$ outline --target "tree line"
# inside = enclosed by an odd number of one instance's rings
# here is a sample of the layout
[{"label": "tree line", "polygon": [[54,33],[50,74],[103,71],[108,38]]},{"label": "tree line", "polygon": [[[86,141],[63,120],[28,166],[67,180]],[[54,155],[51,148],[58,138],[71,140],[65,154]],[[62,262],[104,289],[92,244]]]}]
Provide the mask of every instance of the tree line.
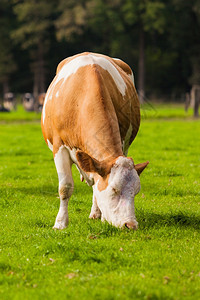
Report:
[{"label": "tree line", "polygon": [[192,86],[200,84],[200,0],[182,0],[55,0],[0,0],[0,96],[9,91],[17,93],[32,92],[35,96],[46,91],[47,87],[54,76],[57,64],[66,57],[85,51],[99,52],[114,57],[121,58],[131,66],[135,75],[136,87],[142,97],[179,97],[190,90]]}]

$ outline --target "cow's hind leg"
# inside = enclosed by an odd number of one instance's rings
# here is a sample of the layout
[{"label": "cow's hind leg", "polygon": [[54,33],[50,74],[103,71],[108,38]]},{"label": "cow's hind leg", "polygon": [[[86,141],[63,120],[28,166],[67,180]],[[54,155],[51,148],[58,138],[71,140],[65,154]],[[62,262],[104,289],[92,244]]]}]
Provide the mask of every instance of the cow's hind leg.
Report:
[{"label": "cow's hind leg", "polygon": [[55,222],[54,229],[64,229],[68,224],[68,203],[69,199],[73,192],[74,184],[71,170],[72,162],[70,158],[68,150],[62,145],[62,147],[61,145],[56,153],[57,149],[53,148],[54,154],[55,152],[54,159],[55,165],[57,170],[59,182],[59,186],[60,206],[59,211]]},{"label": "cow's hind leg", "polygon": [[96,219],[101,218],[101,212],[97,204],[96,198],[95,197],[93,193],[93,202],[91,210],[89,217],[91,219]]}]

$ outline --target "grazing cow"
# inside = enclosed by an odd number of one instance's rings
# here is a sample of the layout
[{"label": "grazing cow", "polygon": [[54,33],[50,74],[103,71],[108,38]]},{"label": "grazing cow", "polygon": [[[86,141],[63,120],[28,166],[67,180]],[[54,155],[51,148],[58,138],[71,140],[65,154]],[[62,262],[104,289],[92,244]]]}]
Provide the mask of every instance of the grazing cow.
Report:
[{"label": "grazing cow", "polygon": [[30,93],[25,93],[23,96],[23,106],[26,111],[34,111],[35,100],[32,94]]},{"label": "grazing cow", "polygon": [[42,113],[41,125],[45,141],[53,152],[55,165],[57,170],[59,182],[60,208],[53,228],[64,229],[68,223],[68,201],[73,191],[74,186],[71,169],[73,162],[80,171],[82,180],[86,180],[89,185],[93,187],[93,201],[90,218],[100,218],[107,221],[117,227],[137,228],[137,223],[134,211],[134,198],[140,189],[140,182],[139,175],[149,162],[135,165],[132,159],[126,157],[127,152],[138,131],[140,122],[140,113],[139,102],[133,80],[133,75],[129,66],[121,60],[94,53],[84,53],[64,59],[58,66],[56,75],[49,87],[46,95]]},{"label": "grazing cow", "polygon": [[40,93],[36,99],[36,101],[34,97],[31,93],[25,93],[23,96],[23,105],[25,110],[28,111],[32,111],[41,112],[42,110],[43,105],[45,97],[45,93]]},{"label": "grazing cow", "polygon": [[7,93],[5,93],[4,96],[4,101],[3,105],[6,110],[8,111],[15,110],[16,108],[16,99],[13,93],[9,92]]}]

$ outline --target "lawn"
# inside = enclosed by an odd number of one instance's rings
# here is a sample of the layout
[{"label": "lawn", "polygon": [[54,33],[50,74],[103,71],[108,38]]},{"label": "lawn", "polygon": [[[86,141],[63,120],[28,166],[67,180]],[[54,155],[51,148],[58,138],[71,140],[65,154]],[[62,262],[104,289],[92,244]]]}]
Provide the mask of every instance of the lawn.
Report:
[{"label": "lawn", "polygon": [[91,206],[92,193],[91,188],[81,182],[77,170],[73,168],[75,189],[69,204],[69,216],[70,222],[68,228],[62,231],[52,230],[59,205],[57,176],[52,156],[42,137],[38,115],[25,113],[21,110],[8,114],[0,113],[0,204],[1,208],[0,241],[0,299],[111,299],[200,299],[200,136],[200,120],[191,119],[192,111],[186,115],[181,105],[148,105],[142,111],[142,119],[140,131],[132,145],[129,154],[137,163],[149,160],[150,164],[141,175],[141,190],[135,199],[136,216],[140,227],[137,231],[117,229],[106,223],[88,218]]}]

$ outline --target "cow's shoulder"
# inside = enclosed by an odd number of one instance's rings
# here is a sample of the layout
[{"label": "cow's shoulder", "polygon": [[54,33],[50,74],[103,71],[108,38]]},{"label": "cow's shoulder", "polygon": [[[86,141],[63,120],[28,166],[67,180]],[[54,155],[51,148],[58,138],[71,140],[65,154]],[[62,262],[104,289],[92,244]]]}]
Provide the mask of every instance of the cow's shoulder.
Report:
[{"label": "cow's shoulder", "polygon": [[77,58],[78,57],[83,56],[83,57],[91,53],[87,52],[82,52],[84,53],[77,54],[66,58],[61,61],[58,65],[56,71],[56,75],[58,74],[63,67],[63,66],[67,64],[71,61]]},{"label": "cow's shoulder", "polygon": [[66,58],[59,63],[56,70],[56,76],[58,74],[65,64],[67,64],[70,60],[74,59],[71,57],[67,57],[69,58]]},{"label": "cow's shoulder", "polygon": [[119,67],[128,75],[132,75],[132,70],[129,65],[120,59],[116,58],[110,58],[111,61]]}]

